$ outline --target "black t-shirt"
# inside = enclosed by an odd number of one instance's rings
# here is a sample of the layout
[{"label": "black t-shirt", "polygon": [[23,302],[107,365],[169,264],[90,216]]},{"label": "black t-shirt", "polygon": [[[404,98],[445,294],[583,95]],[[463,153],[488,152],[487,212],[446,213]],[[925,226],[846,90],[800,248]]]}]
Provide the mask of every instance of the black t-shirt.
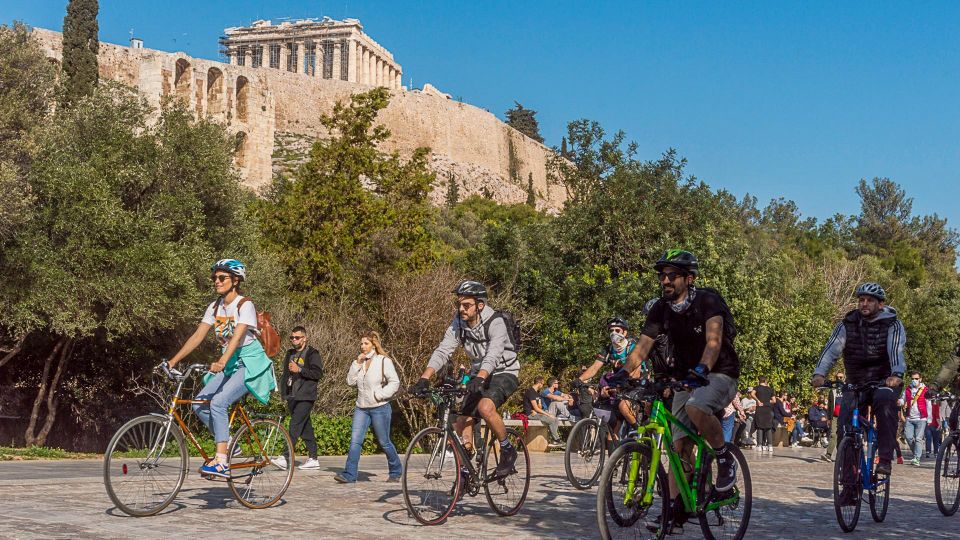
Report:
[{"label": "black t-shirt", "polygon": [[526,390],[523,395],[523,406],[524,414],[529,416],[535,413],[532,406],[531,401],[536,400],[540,400],[540,396],[538,392],[531,387]]},{"label": "black t-shirt", "polygon": [[[723,300],[716,294],[702,289],[696,291],[694,299],[684,312],[678,314],[669,306],[667,300],[661,299],[653,306],[647,317],[642,333],[654,340],[661,334],[667,334],[672,345],[675,364],[675,372],[667,375],[678,377],[685,376],[688,370],[700,363],[706,343],[705,337],[706,321],[715,316],[724,316]],[[740,373],[739,360],[731,339],[724,334],[721,341],[721,348],[712,372],[724,374],[737,379]]]}]

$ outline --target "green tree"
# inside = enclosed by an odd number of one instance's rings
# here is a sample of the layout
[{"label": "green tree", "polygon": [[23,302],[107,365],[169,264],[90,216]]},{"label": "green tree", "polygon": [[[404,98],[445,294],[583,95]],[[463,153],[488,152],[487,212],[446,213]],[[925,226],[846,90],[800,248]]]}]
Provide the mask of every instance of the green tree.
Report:
[{"label": "green tree", "polygon": [[536,208],[536,195],[533,183],[533,179],[532,172],[528,173],[527,194],[526,204],[531,207]]},{"label": "green tree", "polygon": [[537,112],[533,110],[524,108],[520,103],[515,101],[515,107],[506,111],[505,115],[507,124],[517,130],[538,142],[543,143],[544,140],[540,133],[538,122],[535,117]]},{"label": "green tree", "polygon": [[[208,264],[238,244],[236,219],[244,198],[232,161],[232,141],[221,126],[195,120],[180,106],[164,109],[158,118],[133,91],[111,84],[101,84],[92,96],[80,99],[69,109],[62,109],[38,137],[38,151],[26,178],[36,202],[29,220],[0,250],[0,270],[9,277],[0,284],[0,309],[4,331],[14,336],[27,336],[32,348],[19,354],[25,358],[17,368],[40,389],[34,399],[24,440],[28,444],[44,444],[54,424],[67,373],[100,369],[76,358],[98,361],[96,352],[119,341],[153,341],[158,333],[169,332],[190,319],[193,323],[208,287]],[[111,357],[114,390],[123,386],[122,359]],[[142,369],[154,356],[139,356],[132,364]]]},{"label": "green tree", "polygon": [[98,54],[99,50],[98,27],[98,0],[69,0],[63,24],[63,62],[64,88],[64,103],[70,105],[76,103],[80,98],[91,94],[98,81]]},{"label": "green tree", "polygon": [[454,207],[459,201],[459,185],[455,174],[451,173],[448,178],[448,187],[445,199],[446,206],[450,208]]},{"label": "green tree", "polygon": [[290,277],[292,288],[307,300],[369,283],[361,278],[361,270],[374,274],[383,267],[418,267],[432,259],[434,246],[426,225],[430,215],[426,199],[435,178],[427,169],[427,149],[418,149],[406,163],[396,154],[388,155],[379,150],[378,145],[389,138],[389,130],[375,123],[377,115],[389,102],[389,92],[382,87],[354,96],[349,105],[337,104],[332,114],[320,119],[332,137],[314,144],[308,161],[295,172],[292,179],[278,178],[259,208],[264,246],[278,256]]}]

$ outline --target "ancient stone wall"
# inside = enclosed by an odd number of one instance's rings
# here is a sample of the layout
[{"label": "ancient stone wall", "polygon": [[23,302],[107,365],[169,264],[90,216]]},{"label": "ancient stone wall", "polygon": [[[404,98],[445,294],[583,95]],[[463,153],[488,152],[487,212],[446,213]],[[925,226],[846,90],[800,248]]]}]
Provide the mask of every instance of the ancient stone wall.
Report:
[{"label": "ancient stone wall", "polygon": [[[321,114],[330,114],[336,102],[348,100],[351,94],[368,90],[369,86],[345,81],[317,78],[281,70],[247,67],[193,58],[181,53],[169,53],[148,49],[137,49],[101,43],[99,60],[101,77],[138,87],[152,105],[159,105],[166,96],[182,99],[199,115],[206,115],[224,123],[238,138],[237,162],[246,184],[255,189],[267,184],[272,177],[275,135],[280,132],[307,139],[327,136],[319,121]],[[550,149],[509,127],[488,111],[444,97],[440,94],[393,89],[391,103],[377,118],[393,134],[384,150],[408,155],[417,147],[430,147],[431,165],[439,177],[432,198],[441,201],[451,175],[459,185],[461,196],[488,191],[495,200],[505,203],[525,202],[530,174],[540,208],[558,209],[564,201],[563,188],[547,184],[546,164],[552,153]],[[61,33],[35,28],[34,32],[50,58],[58,60],[62,57]]]}]

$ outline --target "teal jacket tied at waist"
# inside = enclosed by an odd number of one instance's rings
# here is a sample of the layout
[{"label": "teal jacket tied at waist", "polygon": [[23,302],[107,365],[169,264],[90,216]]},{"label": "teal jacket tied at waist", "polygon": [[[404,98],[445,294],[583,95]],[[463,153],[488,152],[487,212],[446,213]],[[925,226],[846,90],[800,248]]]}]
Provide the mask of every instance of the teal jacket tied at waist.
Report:
[{"label": "teal jacket tied at waist", "polygon": [[[250,393],[263,404],[268,404],[270,392],[276,389],[277,385],[272,362],[265,352],[259,340],[255,340],[251,343],[239,348],[229,360],[224,370],[225,375],[230,376],[238,370],[238,362],[242,361],[245,368],[245,385]],[[207,373],[203,378],[204,385],[213,377],[214,373]]]}]

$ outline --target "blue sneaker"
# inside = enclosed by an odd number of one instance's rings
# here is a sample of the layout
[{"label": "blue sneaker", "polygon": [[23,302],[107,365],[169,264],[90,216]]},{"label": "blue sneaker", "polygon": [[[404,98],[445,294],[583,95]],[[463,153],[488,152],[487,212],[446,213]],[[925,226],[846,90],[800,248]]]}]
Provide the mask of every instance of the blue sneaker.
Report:
[{"label": "blue sneaker", "polygon": [[204,476],[212,476],[224,478],[230,478],[229,466],[215,462],[213,463],[207,464],[201,467],[200,474]]}]

